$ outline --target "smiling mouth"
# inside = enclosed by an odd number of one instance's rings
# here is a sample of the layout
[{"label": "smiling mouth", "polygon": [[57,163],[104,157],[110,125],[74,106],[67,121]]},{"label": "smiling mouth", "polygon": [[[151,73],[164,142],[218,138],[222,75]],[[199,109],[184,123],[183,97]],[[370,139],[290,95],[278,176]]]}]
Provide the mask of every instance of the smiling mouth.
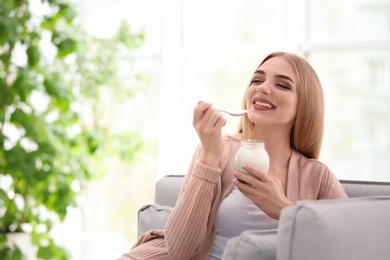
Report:
[{"label": "smiling mouth", "polygon": [[265,107],[271,109],[272,109],[275,107],[271,105],[271,104],[263,102],[257,101],[255,102],[254,103],[254,104],[260,106]]}]

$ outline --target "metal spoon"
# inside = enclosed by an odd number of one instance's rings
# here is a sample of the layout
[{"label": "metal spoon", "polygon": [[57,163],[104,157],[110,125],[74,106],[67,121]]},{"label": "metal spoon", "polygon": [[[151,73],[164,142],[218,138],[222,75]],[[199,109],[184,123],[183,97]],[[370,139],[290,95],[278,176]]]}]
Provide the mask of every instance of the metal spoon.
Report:
[{"label": "metal spoon", "polygon": [[232,116],[242,116],[248,112],[247,110],[242,110],[238,112],[231,112],[223,110],[220,110],[220,112],[226,113]]}]

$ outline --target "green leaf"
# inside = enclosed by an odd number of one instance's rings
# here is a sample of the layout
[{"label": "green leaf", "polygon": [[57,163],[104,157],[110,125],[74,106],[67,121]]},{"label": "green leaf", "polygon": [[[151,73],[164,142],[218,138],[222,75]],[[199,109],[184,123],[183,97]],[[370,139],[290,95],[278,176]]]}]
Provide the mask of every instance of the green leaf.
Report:
[{"label": "green leaf", "polygon": [[0,45],[2,45],[6,43],[9,37],[8,26],[5,20],[7,18],[0,18]]},{"label": "green leaf", "polygon": [[34,67],[37,63],[38,64],[40,58],[40,54],[38,46],[34,45],[30,45],[26,52],[28,59],[28,64],[30,67]]},{"label": "green leaf", "polygon": [[77,49],[77,42],[73,39],[69,38],[67,38],[63,40],[56,44],[57,50],[57,55],[59,58],[63,58],[70,54],[71,53],[76,51]]},{"label": "green leaf", "polygon": [[47,17],[46,15],[41,23],[41,28],[44,29],[51,31],[54,31],[56,27],[56,20],[51,17]]},{"label": "green leaf", "polygon": [[42,259],[51,259],[53,255],[52,249],[50,247],[46,246],[41,246],[38,251],[37,256]]},{"label": "green leaf", "polygon": [[5,233],[1,233],[0,231],[0,246],[3,242],[4,244],[7,240],[7,237]]},{"label": "green leaf", "polygon": [[5,260],[27,260],[26,258],[19,247],[0,247],[0,259]]},{"label": "green leaf", "polygon": [[118,30],[115,36],[115,40],[122,43],[129,49],[134,49],[138,48],[144,43],[145,39],[145,37],[143,33],[138,34],[134,34],[132,33],[128,24],[126,21],[122,21]]},{"label": "green leaf", "polygon": [[16,126],[20,126],[24,124],[22,123],[25,122],[26,116],[25,112],[22,109],[18,108],[11,114],[10,122],[14,123]]},{"label": "green leaf", "polygon": [[59,4],[59,11],[57,12],[56,17],[60,18],[60,17],[64,18],[67,23],[71,23],[75,17],[76,15],[76,13],[69,5],[65,4]]},{"label": "green leaf", "polygon": [[14,97],[19,98],[19,100],[17,99],[14,101],[20,101],[25,102],[33,89],[34,89],[34,87],[31,83],[33,82],[29,76],[29,70],[26,68],[18,68],[16,78],[12,85],[13,89]]},{"label": "green leaf", "polygon": [[3,201],[3,203],[6,203],[9,199],[7,195],[4,190],[0,190],[0,201]]}]

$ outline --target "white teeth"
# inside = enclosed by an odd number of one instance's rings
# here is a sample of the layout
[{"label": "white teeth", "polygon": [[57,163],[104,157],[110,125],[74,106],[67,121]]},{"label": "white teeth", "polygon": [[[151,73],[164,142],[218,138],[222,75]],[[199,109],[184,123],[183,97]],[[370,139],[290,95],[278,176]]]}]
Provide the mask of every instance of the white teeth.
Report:
[{"label": "white teeth", "polygon": [[272,108],[272,106],[270,104],[263,102],[256,101],[255,104],[261,106],[267,107],[268,108]]}]

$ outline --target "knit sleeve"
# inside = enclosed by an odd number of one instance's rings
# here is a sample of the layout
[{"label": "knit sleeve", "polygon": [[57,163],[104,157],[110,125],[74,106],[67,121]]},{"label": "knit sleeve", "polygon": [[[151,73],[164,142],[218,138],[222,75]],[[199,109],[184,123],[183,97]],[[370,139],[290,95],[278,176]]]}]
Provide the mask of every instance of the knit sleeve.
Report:
[{"label": "knit sleeve", "polygon": [[[213,217],[210,217],[216,210],[219,203],[221,192],[221,174],[223,166],[227,162],[223,162],[218,169],[202,164],[199,160],[202,150],[200,145],[196,150],[192,159],[175,207],[170,216],[165,227],[165,244],[168,250],[169,256],[173,259],[189,259],[196,254],[197,250],[205,239],[213,224]],[[224,156],[227,152],[229,145],[225,145],[224,154],[220,156],[224,161],[226,156]]]}]

